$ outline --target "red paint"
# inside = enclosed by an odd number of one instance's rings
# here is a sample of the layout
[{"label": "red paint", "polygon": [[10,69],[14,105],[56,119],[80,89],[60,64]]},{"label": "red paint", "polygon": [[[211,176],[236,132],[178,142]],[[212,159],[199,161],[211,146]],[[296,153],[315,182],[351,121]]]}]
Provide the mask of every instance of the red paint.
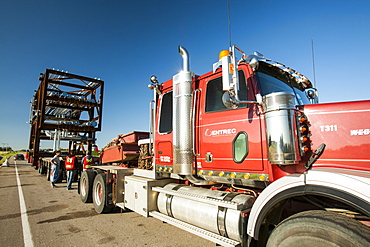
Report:
[{"label": "red paint", "polygon": [[[370,111],[370,101],[365,101],[310,105],[302,106],[300,110],[306,115],[311,125],[309,129],[312,135],[310,139],[314,143],[300,160],[299,164],[282,166],[272,165],[268,160],[264,115],[258,104],[249,104],[247,108],[240,108],[233,110],[206,112],[206,102],[207,86],[209,82],[222,76],[220,69],[214,73],[210,72],[201,76],[194,76],[192,85],[193,90],[197,90],[196,100],[195,127],[194,134],[196,159],[194,157],[193,169],[202,170],[261,174],[268,174],[271,182],[286,175],[306,172],[304,166],[313,151],[323,142],[327,145],[324,153],[314,166],[324,166],[365,170],[370,170]],[[172,166],[173,158],[173,151],[172,147],[173,133],[158,133],[161,108],[160,108],[163,95],[172,91],[172,79],[163,83],[160,88],[162,95],[157,98],[155,137],[155,161],[157,165]],[[233,141],[239,132],[245,132],[248,137],[249,152],[244,161],[237,164],[233,159]],[[257,82],[249,65],[241,64],[238,69],[243,71],[248,90],[248,100],[256,100],[255,95],[260,92]],[[212,156],[212,162],[207,162],[206,156]]]},{"label": "red paint", "polygon": [[139,149],[138,142],[139,140],[149,138],[149,132],[141,132],[136,131],[123,135],[119,135],[116,139],[115,137],[115,142],[111,142],[108,147],[104,148],[101,157],[102,163],[110,163],[126,161],[137,159],[139,155]]},{"label": "red paint", "polygon": [[319,167],[335,167],[370,171],[370,100],[365,101],[361,101],[308,105],[304,106],[304,111],[312,125],[310,128],[312,135],[313,149],[315,149],[322,143],[326,143],[326,149],[321,157],[314,166]]},{"label": "red paint", "polygon": [[[195,128],[195,133],[196,147],[195,153],[199,154],[196,160],[199,169],[238,172],[262,173],[267,174],[271,172],[271,166],[267,161],[266,142],[264,128],[264,121],[263,117],[259,112],[259,106],[250,104],[250,108],[245,108],[215,112],[205,112],[206,105],[205,98],[207,91],[207,85],[211,81],[222,76],[221,70],[215,73],[210,72],[206,74],[193,79],[193,90],[200,90],[197,94]],[[162,165],[171,166],[173,161],[173,154],[172,145],[173,133],[158,133],[158,125],[159,121],[162,96],[157,100],[157,113],[155,137],[155,161],[157,165]],[[249,151],[246,159],[241,163],[234,162],[232,142],[239,132],[245,132],[248,136]],[[251,76],[252,71],[248,65],[244,64],[238,68],[243,70],[249,85],[248,92],[248,100],[255,100],[256,87],[257,83]],[[172,79],[163,83],[161,88],[162,94],[172,91]],[[207,153],[211,153],[214,161],[209,163],[205,160]]]}]

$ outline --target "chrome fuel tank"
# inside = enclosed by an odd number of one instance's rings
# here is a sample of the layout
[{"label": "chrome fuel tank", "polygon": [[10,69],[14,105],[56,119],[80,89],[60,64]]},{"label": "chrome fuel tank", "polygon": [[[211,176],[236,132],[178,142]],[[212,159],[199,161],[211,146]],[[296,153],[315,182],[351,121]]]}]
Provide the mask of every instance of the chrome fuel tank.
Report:
[{"label": "chrome fuel tank", "polygon": [[[244,219],[242,216],[242,212],[251,208],[255,198],[252,196],[244,194],[229,192],[217,191],[208,189],[193,187],[171,183],[165,186],[164,189],[177,193],[171,195],[164,193],[159,193],[157,205],[160,212],[174,218],[213,232],[237,241],[242,241],[243,235],[245,234],[244,227]],[[230,207],[226,206],[230,203]]]}]

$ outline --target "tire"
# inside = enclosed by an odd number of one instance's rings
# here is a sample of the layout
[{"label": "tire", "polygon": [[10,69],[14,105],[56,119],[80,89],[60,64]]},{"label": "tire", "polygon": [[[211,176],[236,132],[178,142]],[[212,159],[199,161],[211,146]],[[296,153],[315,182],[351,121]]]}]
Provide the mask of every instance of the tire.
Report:
[{"label": "tire", "polygon": [[50,181],[51,176],[50,172],[51,174],[51,168],[49,164],[48,163],[46,170],[46,175],[47,181]]},{"label": "tire", "polygon": [[303,247],[307,246],[324,247],[337,246],[345,247],[349,246],[368,247],[370,244],[370,228],[346,216],[331,212],[315,210],[311,211],[307,211],[296,214],[282,221],[272,232],[269,238],[266,246],[269,247],[289,247],[298,246]]},{"label": "tire", "polygon": [[95,175],[94,171],[90,170],[87,170],[82,172],[79,183],[79,188],[80,198],[83,203],[91,203],[92,201],[92,193]]},{"label": "tire", "polygon": [[113,205],[107,205],[107,188],[105,175],[106,174],[102,173],[101,174],[97,174],[94,180],[92,194],[93,201],[94,207],[96,212],[100,214],[105,213],[107,213],[111,211],[113,207]]},{"label": "tire", "polygon": [[39,173],[43,175],[44,174],[46,174],[46,168],[44,164],[40,164],[39,169]]}]

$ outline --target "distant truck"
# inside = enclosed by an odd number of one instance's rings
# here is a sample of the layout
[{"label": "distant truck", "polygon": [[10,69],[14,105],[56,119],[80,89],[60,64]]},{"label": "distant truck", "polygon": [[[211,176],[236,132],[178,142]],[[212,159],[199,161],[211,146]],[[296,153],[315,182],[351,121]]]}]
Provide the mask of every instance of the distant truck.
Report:
[{"label": "distant truck", "polygon": [[[202,75],[194,75],[189,69],[189,56],[184,47],[178,47],[183,59],[183,69],[170,80],[161,83],[153,76],[149,87],[155,93],[151,106],[151,126],[149,139],[139,139],[136,132],[126,135],[140,148],[139,155],[131,156],[131,144],[105,148],[102,160],[138,160],[138,168],[115,166],[96,166],[82,173],[80,181],[80,197],[83,202],[92,202],[98,214],[108,212],[114,207],[132,210],[146,217],[151,216],[224,246],[370,246],[370,143],[369,139],[370,101],[318,104],[317,91],[306,77],[285,65],[266,58],[258,53],[248,56],[235,46],[221,52],[219,61],[213,65],[213,71]],[[236,58],[236,50],[241,53],[241,58]]]}]

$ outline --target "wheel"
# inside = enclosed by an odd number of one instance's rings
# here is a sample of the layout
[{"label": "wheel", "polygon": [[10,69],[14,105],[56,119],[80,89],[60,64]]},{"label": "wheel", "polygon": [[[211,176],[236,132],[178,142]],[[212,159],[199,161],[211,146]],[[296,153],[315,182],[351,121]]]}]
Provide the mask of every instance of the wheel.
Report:
[{"label": "wheel", "polygon": [[45,174],[46,172],[46,168],[44,164],[40,164],[39,167],[39,173],[41,174]]},{"label": "wheel", "polygon": [[81,177],[79,182],[79,186],[80,198],[83,203],[88,203],[92,202],[92,192],[95,175],[95,173],[91,170],[87,170],[82,172]]},{"label": "wheel", "polygon": [[47,170],[47,167],[44,165],[42,165],[41,168],[41,174],[46,174]]},{"label": "wheel", "polygon": [[346,216],[331,212],[315,210],[311,211],[307,211],[296,214],[282,221],[272,232],[269,238],[266,246],[269,247],[275,246],[284,247],[292,247],[298,245],[302,247],[307,246],[323,247],[336,246],[341,246],[345,247],[350,246],[355,246],[362,247],[369,246],[370,240],[370,228]]},{"label": "wheel", "polygon": [[112,208],[112,205],[107,205],[106,201],[107,199],[106,194],[107,196],[107,190],[105,174],[101,173],[102,174],[97,174],[94,180],[92,194],[93,201],[94,207],[96,212],[100,214],[110,212]]},{"label": "wheel", "polygon": [[46,175],[47,181],[50,181],[51,175],[51,169],[50,165],[47,165],[46,171]]}]

